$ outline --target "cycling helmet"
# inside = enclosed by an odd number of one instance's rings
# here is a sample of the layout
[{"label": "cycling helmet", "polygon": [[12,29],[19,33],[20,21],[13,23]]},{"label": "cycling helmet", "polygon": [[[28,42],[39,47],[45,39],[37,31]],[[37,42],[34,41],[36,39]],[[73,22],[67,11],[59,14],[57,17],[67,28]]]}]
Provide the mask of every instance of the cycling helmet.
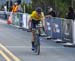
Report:
[{"label": "cycling helmet", "polygon": [[37,7],[36,10],[40,15],[42,11],[43,10],[39,7]]}]

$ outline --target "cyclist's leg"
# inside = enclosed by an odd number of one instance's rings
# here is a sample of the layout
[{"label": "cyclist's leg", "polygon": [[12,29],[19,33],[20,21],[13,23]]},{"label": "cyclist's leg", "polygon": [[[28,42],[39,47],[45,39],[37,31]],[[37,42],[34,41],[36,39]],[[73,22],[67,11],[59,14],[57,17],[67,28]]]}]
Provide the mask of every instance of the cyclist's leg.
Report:
[{"label": "cyclist's leg", "polygon": [[35,33],[36,25],[40,24],[39,23],[39,21],[32,20],[31,26],[32,30],[32,37],[33,35],[32,39],[33,43],[35,40]]},{"label": "cyclist's leg", "polygon": [[34,50],[35,46],[34,45],[35,37],[35,33],[34,29],[36,28],[36,25],[33,21],[31,25],[32,31],[32,50]]},{"label": "cyclist's leg", "polygon": [[41,34],[41,31],[40,20],[37,25],[39,25],[38,31],[39,29],[39,34]]},{"label": "cyclist's leg", "polygon": [[35,48],[34,42],[35,40],[35,35],[34,37],[35,34],[33,30],[32,32],[32,50],[36,49]]}]

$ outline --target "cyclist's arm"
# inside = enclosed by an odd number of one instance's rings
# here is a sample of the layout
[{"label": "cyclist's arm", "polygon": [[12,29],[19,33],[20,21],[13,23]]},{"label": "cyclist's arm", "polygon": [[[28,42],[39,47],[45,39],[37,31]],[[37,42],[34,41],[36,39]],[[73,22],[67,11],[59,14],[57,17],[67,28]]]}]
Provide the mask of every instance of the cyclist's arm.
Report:
[{"label": "cyclist's arm", "polygon": [[31,27],[31,23],[32,19],[30,16],[28,23],[28,27],[30,28]]},{"label": "cyclist's arm", "polygon": [[50,15],[46,15],[46,17],[51,18],[53,17]]},{"label": "cyclist's arm", "polygon": [[29,27],[32,20],[33,14],[34,16],[34,10],[30,16],[29,23],[28,21],[28,25]]},{"label": "cyclist's arm", "polygon": [[42,26],[45,27],[45,17],[43,12],[42,15],[42,19],[41,17]]}]

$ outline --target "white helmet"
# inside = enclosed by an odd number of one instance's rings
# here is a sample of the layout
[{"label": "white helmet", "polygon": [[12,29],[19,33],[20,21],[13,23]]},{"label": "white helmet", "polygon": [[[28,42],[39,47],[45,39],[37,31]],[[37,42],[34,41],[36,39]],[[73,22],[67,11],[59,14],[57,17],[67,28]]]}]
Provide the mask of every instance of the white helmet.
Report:
[{"label": "white helmet", "polygon": [[19,3],[16,2],[13,4],[17,5]]},{"label": "white helmet", "polygon": [[50,13],[52,10],[53,12],[53,8],[49,8]]}]

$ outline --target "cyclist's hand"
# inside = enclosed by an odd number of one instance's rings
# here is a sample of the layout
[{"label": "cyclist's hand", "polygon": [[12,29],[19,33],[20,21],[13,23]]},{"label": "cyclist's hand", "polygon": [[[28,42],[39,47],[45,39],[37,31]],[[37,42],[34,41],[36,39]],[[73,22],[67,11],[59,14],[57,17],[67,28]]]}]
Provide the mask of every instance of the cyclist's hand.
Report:
[{"label": "cyclist's hand", "polygon": [[46,18],[52,18],[52,16],[51,15],[47,15]]},{"label": "cyclist's hand", "polygon": [[43,24],[42,27],[46,32],[47,28],[46,30],[46,24]]}]

